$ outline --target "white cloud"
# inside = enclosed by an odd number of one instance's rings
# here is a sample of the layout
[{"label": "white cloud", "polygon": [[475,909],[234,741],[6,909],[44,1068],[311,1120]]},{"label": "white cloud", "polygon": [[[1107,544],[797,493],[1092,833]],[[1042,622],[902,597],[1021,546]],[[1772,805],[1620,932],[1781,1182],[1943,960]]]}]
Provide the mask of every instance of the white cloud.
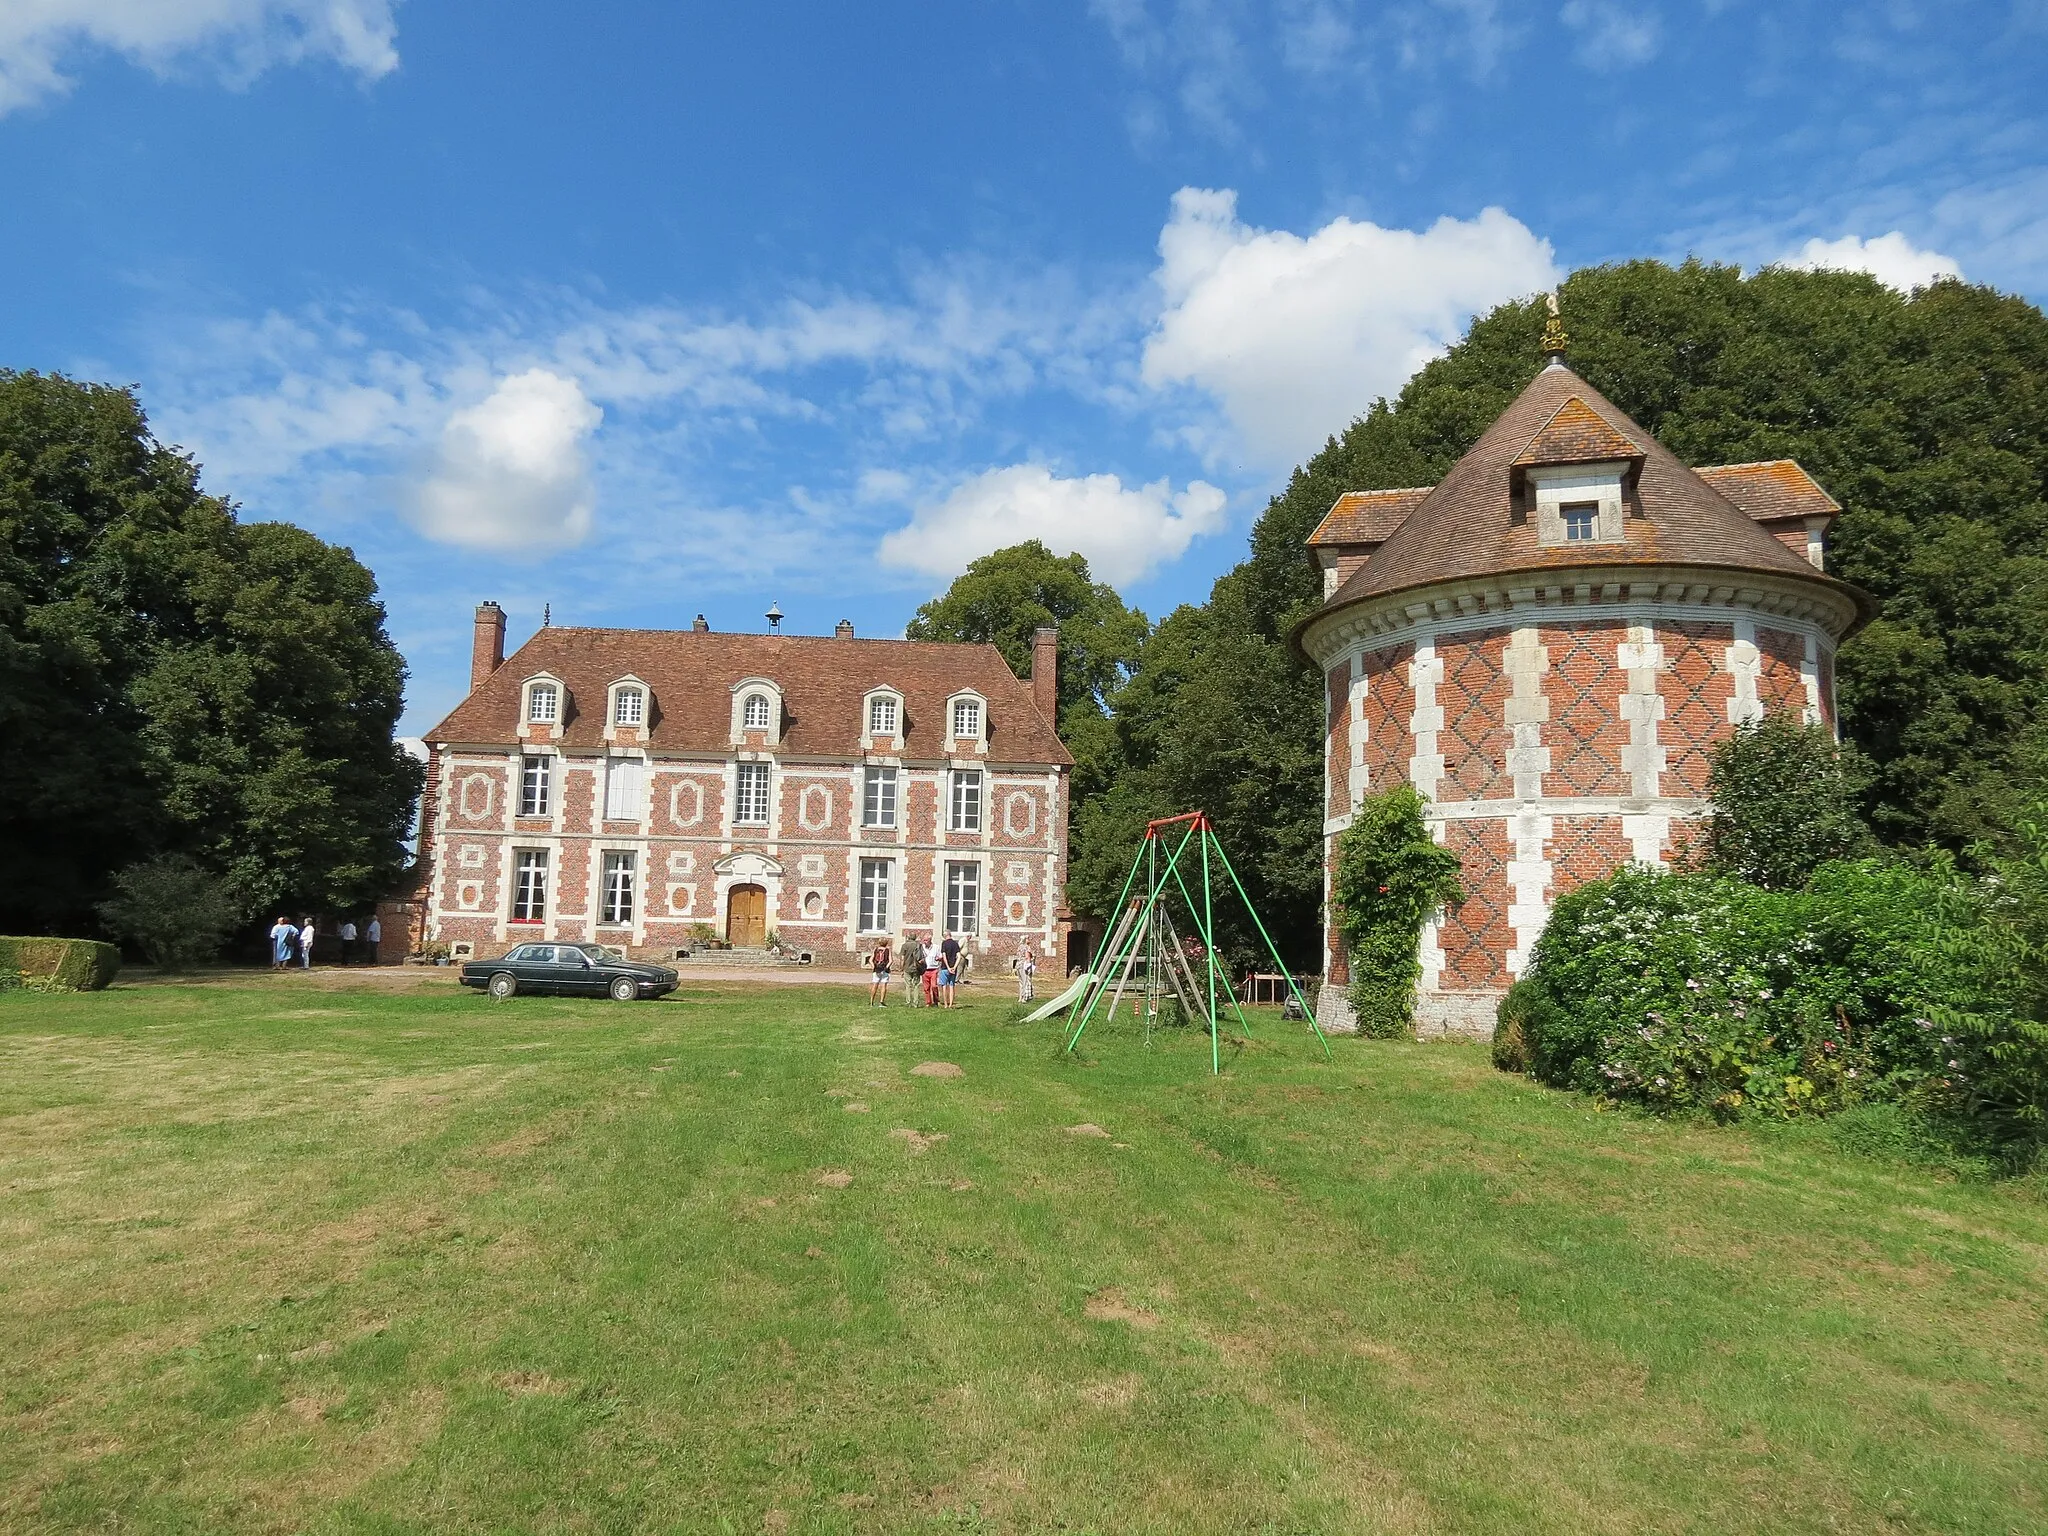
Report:
[{"label": "white cloud", "polygon": [[926,574],[934,588],[961,572],[973,558],[1035,537],[1057,554],[1080,552],[1098,578],[1121,586],[1182,555],[1195,537],[1220,530],[1227,498],[1221,489],[1197,479],[1176,495],[1166,479],[1127,489],[1113,473],[1061,478],[1041,464],[1021,464],[985,471],[956,486],[943,500],[919,508],[910,523],[887,534],[879,544],[883,564]]},{"label": "white cloud", "polygon": [[1568,0],[1559,12],[1560,20],[1581,35],[1576,57],[1587,67],[1598,70],[1633,67],[1647,62],[1658,53],[1662,38],[1656,16],[1644,10],[1612,0]]},{"label": "white cloud", "polygon": [[1502,301],[1553,286],[1560,276],[1549,244],[1499,208],[1488,208],[1472,220],[1441,219],[1425,231],[1392,230],[1340,217],[1309,236],[1250,228],[1236,218],[1236,193],[1185,188],[1178,192],[1158,243],[1164,310],[1145,346],[1141,375],[1152,387],[1191,384],[1214,396],[1244,449],[1267,467],[1297,463],[1381,396],[1392,396],[1420,365],[1455,341],[1472,315]]},{"label": "white cloud", "polygon": [[430,471],[412,499],[413,517],[423,533],[438,541],[478,549],[522,551],[575,545],[590,532],[594,499],[583,442],[603,418],[575,381],[539,367],[502,380],[487,398],[448,417]]},{"label": "white cloud", "polygon": [[1798,251],[1782,259],[1781,265],[1803,270],[1835,270],[1865,272],[1902,293],[1925,286],[1942,277],[1962,277],[1961,267],[1953,258],[1934,251],[1918,249],[1899,231],[1865,239],[1850,234],[1834,241],[1811,238]]},{"label": "white cloud", "polygon": [[245,83],[274,65],[326,57],[367,79],[377,79],[398,67],[391,0],[5,0],[0,5],[0,115],[68,91],[72,84],[64,66],[95,50],[111,51],[160,74],[192,63],[205,64],[231,83]]}]

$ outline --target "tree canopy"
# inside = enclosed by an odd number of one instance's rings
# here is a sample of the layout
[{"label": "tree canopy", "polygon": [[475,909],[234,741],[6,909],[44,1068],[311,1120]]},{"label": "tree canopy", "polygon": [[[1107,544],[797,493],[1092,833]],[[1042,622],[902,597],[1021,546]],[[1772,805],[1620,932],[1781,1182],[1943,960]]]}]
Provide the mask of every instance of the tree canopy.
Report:
[{"label": "tree canopy", "polygon": [[88,929],[116,870],[161,855],[185,855],[220,877],[243,912],[282,902],[338,908],[373,900],[396,879],[420,771],[391,738],[401,710],[405,665],[386,634],[373,576],[348,552],[287,524],[242,523],[230,503],[201,491],[197,465],[154,439],[134,393],[57,376],[0,370],[0,735],[0,925],[22,933]]}]

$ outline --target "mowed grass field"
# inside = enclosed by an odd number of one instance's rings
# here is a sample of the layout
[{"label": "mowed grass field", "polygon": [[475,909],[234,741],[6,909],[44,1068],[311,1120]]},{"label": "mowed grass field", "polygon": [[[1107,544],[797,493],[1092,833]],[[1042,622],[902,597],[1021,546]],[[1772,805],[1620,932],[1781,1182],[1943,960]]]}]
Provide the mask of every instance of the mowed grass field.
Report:
[{"label": "mowed grass field", "polygon": [[1974,1186],[1839,1152],[1819,1137],[1675,1127],[1611,1113],[1492,1071],[1479,1047],[1337,1041],[1332,1065],[1277,1017],[1212,1080],[1204,1042],[1104,1030],[1076,1062],[991,987],[952,1013],[869,1010],[855,988],[697,988],[659,1004],[476,998],[442,975],[353,987],[316,976],[120,986],[96,997],[0,996],[0,1519],[5,1531],[302,1532],[2037,1532],[2048,1528],[2048,1218],[2038,1188]]}]

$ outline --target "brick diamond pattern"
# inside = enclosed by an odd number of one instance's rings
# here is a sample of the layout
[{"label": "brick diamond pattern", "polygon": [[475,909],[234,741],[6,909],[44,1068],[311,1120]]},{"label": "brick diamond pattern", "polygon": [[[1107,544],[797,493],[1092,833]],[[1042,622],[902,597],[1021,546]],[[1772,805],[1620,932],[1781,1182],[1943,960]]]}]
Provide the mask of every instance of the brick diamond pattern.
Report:
[{"label": "brick diamond pattern", "polygon": [[1620,750],[1629,743],[1628,723],[1620,718],[1617,702],[1629,679],[1617,664],[1618,645],[1628,637],[1626,625],[1600,622],[1578,630],[1544,630],[1541,637],[1550,661],[1545,687],[1550,709],[1543,740],[1551,755],[1551,769],[1545,779],[1545,792],[1554,795],[1628,795],[1633,782],[1622,766]]},{"label": "brick diamond pattern", "polygon": [[1624,834],[1620,816],[1580,817],[1558,817],[1545,851],[1552,864],[1552,900],[1589,881],[1605,878],[1633,858],[1633,843]]},{"label": "brick diamond pattern", "polygon": [[1414,653],[1412,645],[1403,644],[1367,653],[1363,664],[1368,690],[1363,713],[1368,730],[1364,758],[1368,792],[1378,793],[1408,779],[1408,761],[1413,752],[1410,724],[1414,707],[1414,693],[1408,677]]},{"label": "brick diamond pattern", "polygon": [[1509,632],[1497,628],[1440,642],[1437,650],[1444,663],[1444,679],[1437,691],[1438,703],[1444,707],[1444,729],[1438,737],[1438,748],[1447,768],[1437,798],[1444,801],[1509,796],[1514,786],[1506,771],[1506,754],[1513,741],[1504,721],[1504,705],[1512,690],[1502,656]]},{"label": "brick diamond pattern", "polygon": [[1725,666],[1726,653],[1733,640],[1732,625],[1695,622],[1674,622],[1659,627],[1657,637],[1663,646],[1666,670],[1660,682],[1665,708],[1659,737],[1667,749],[1662,789],[1666,795],[1707,796],[1713,748],[1730,729],[1727,706],[1733,695],[1733,680]]},{"label": "brick diamond pattern", "polygon": [[1467,900],[1446,909],[1438,934],[1446,961],[1439,985],[1445,990],[1478,990],[1503,988],[1513,980],[1506,971],[1505,957],[1515,938],[1508,920],[1509,893],[1505,879],[1509,849],[1505,825],[1498,821],[1453,822],[1446,827],[1446,846],[1461,857]]},{"label": "brick diamond pattern", "polygon": [[1800,717],[1807,703],[1803,677],[1804,643],[1800,637],[1788,632],[1760,627],[1756,636],[1761,658],[1757,689],[1759,698],[1768,713],[1784,712]]}]

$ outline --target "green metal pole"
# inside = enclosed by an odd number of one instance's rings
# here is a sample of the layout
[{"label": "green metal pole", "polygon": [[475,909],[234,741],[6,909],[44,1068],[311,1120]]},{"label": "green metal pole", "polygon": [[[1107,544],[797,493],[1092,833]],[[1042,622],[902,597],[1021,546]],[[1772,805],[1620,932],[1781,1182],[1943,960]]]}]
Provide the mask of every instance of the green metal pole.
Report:
[{"label": "green metal pole", "polygon": [[[1159,893],[1156,885],[1148,894],[1137,923],[1132,926],[1125,939],[1102,974],[1106,977],[1116,969],[1117,964],[1130,955],[1145,922],[1157,902]],[[1089,1023],[1107,987],[1097,987],[1066,1045],[1065,1053],[1071,1054]],[[1169,872],[1174,867],[1193,832],[1191,827],[1168,860]],[[1144,852],[1142,847],[1133,867],[1133,879],[1139,864],[1143,862]]]},{"label": "green metal pole", "polygon": [[1332,1059],[1327,1039],[1306,1000],[1294,982],[1291,972],[1280,956],[1240,879],[1219,842],[1217,852],[1227,873],[1251,916],[1279,972],[1287,978],[1290,991],[1301,1005],[1308,1023],[1325,1051],[1326,1059]]},{"label": "green metal pole", "polygon": [[[1232,1007],[1247,1038],[1255,1036],[1230,986],[1227,974],[1222,976],[1225,995],[1231,998]],[[1176,871],[1174,877],[1192,917],[1196,910],[1196,902]],[[1204,935],[1205,949],[1209,964],[1216,965],[1213,935]]]},{"label": "green metal pole", "polygon": [[1210,962],[1206,972],[1208,991],[1208,1009],[1212,1048],[1212,1075],[1220,1075],[1220,1049],[1215,1004],[1215,982],[1213,918],[1210,871],[1208,853],[1212,837],[1205,817],[1200,824],[1202,834],[1203,938],[1209,950]]}]

